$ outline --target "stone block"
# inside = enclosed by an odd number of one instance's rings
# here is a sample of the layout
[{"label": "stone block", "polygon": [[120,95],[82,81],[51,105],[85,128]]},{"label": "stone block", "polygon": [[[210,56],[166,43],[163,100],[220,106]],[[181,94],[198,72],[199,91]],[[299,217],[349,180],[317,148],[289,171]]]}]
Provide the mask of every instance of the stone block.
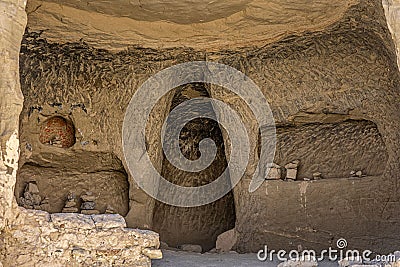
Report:
[{"label": "stone block", "polygon": [[54,213],[56,214],[51,214],[50,216],[55,228],[62,229],[60,228],[73,229],[91,229],[95,228],[95,225],[91,217],[86,215],[73,213]]},{"label": "stone block", "polygon": [[218,252],[228,252],[232,250],[235,245],[237,241],[237,234],[234,228],[219,235],[217,238],[216,244],[216,248]]},{"label": "stone block", "polygon": [[95,224],[96,228],[108,229],[113,228],[125,228],[126,224],[125,220],[121,215],[117,214],[102,214],[98,215],[93,215],[92,218]]}]

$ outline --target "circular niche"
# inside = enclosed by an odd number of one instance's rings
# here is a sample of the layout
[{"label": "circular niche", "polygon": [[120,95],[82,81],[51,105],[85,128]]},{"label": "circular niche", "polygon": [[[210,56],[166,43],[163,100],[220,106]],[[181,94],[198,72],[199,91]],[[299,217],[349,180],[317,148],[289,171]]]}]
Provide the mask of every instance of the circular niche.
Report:
[{"label": "circular niche", "polygon": [[72,147],[75,143],[75,128],[72,122],[63,117],[59,116],[55,116],[50,118],[43,122],[40,129],[40,133],[39,140],[42,144],[51,145],[58,147],[67,148]]}]

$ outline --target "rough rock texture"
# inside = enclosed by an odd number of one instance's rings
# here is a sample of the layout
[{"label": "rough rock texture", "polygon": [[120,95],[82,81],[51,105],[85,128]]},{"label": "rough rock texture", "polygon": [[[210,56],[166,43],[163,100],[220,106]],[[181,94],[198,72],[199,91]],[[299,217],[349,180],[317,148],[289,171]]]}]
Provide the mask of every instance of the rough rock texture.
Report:
[{"label": "rough rock texture", "polygon": [[[171,65],[192,60],[204,60],[217,61],[234,67],[248,75],[260,88],[271,105],[282,141],[278,146],[277,158],[281,167],[296,159],[300,160],[299,175],[310,176],[317,171],[329,179],[307,183],[278,181],[266,182],[253,195],[248,192],[249,180],[258,158],[258,133],[254,119],[243,101],[222,89],[210,86],[209,95],[232,105],[244,120],[252,141],[250,161],[246,176],[234,190],[236,216],[237,246],[240,251],[258,251],[268,241],[274,249],[297,247],[324,249],[340,236],[345,236],[351,246],[385,252],[400,242],[393,234],[400,226],[400,220],[396,211],[399,207],[398,182],[400,166],[399,153],[399,70],[396,64],[395,48],[389,32],[381,2],[374,0],[362,0],[339,15],[336,20],[317,32],[310,26],[303,35],[293,35],[272,43],[272,39],[264,42],[262,46],[257,42],[240,49],[236,47],[220,51],[198,48],[193,38],[193,48],[155,49],[136,47],[117,53],[96,49],[84,43],[51,43],[61,28],[57,26],[44,33],[26,32],[21,51],[21,83],[26,100],[21,117],[22,163],[34,162],[42,153],[73,155],[77,153],[89,154],[95,152],[112,153],[122,161],[121,132],[124,111],[135,90],[152,74]],[[63,151],[37,145],[37,135],[33,134],[39,126],[38,121],[56,114],[68,116],[77,128],[77,142],[70,149]],[[130,210],[126,218],[129,226],[151,227],[154,204],[135,184],[130,176]],[[155,126],[149,136],[149,152],[158,169],[162,170],[163,157],[160,153],[157,132],[163,117],[170,109],[173,96],[168,95],[161,102],[152,119]],[[56,4],[44,2],[42,6],[30,14],[33,30],[42,12],[53,12]],[[360,169],[368,176],[356,179],[348,177],[352,169]],[[106,43],[98,39],[98,45],[110,48]],[[230,147],[222,131],[226,149]],[[70,7],[62,7],[65,12],[71,12]],[[49,165],[57,164],[50,160]]]},{"label": "rough rock texture", "polygon": [[217,237],[216,246],[216,248],[215,246],[217,252],[228,252],[233,250],[236,244],[237,240],[237,234],[234,228],[230,230],[225,232],[221,234]]},{"label": "rough rock texture", "polygon": [[167,47],[179,47],[183,46],[204,49],[221,49],[251,45],[255,43],[262,45],[292,34],[298,34],[309,31],[319,31],[334,23],[344,14],[348,7],[360,2],[356,0],[342,0],[338,1],[324,0],[314,1],[311,6],[307,0],[275,0],[271,1],[255,0],[214,1],[178,0],[159,1],[119,0],[110,5],[109,2],[68,0],[59,1],[51,0],[42,1],[38,0],[30,0],[28,4],[27,11],[29,18],[29,27],[36,31],[44,30],[43,36],[53,42],[76,42],[82,39],[95,47],[113,50],[121,50],[133,44],[154,48]]},{"label": "rough rock texture", "polygon": [[[25,107],[21,115],[21,166],[28,162],[44,167],[52,167],[70,171],[89,172],[85,169],[80,167],[83,157],[88,165],[93,165],[92,171],[107,170],[119,170],[98,152],[114,155],[123,162],[121,131],[125,110],[135,90],[152,74],[159,70],[180,62],[205,59],[203,53],[196,52],[190,49],[165,50],[161,62],[157,50],[139,48],[117,54],[113,54],[107,51],[94,49],[84,44],[77,44],[51,45],[33,33],[26,35],[21,48],[21,78],[22,86],[25,96]],[[56,114],[66,116],[73,122],[77,131],[77,142],[70,149],[61,149],[56,147],[43,145],[38,141],[40,124],[45,119]],[[128,177],[130,186],[129,190],[130,210],[126,216],[129,227],[149,228],[152,224],[154,202],[143,191],[139,190],[132,177]],[[162,126],[163,116],[169,109],[173,95],[165,97],[156,107],[148,126],[150,132],[148,141],[150,154],[155,163],[155,167],[161,171],[163,156],[160,149],[159,136],[154,134]],[[62,155],[67,155],[68,160],[63,160]]]},{"label": "rough rock texture", "polygon": [[30,165],[24,165],[20,171],[20,175],[16,185],[16,196],[22,195],[23,186],[29,181],[35,180],[42,192],[42,197],[48,197],[50,204],[48,212],[60,212],[64,205],[68,192],[73,192],[78,196],[88,190],[92,190],[99,197],[96,202],[96,209],[104,213],[108,204],[116,208],[117,213],[125,216],[128,211],[128,184],[126,175],[122,173],[110,171],[98,171],[91,173],[77,173],[65,171],[61,171],[53,168],[40,168]]},{"label": "rough rock texture", "polygon": [[[28,155],[29,159],[29,163],[23,165],[24,157],[21,161],[21,166],[19,172],[19,178],[16,184],[15,195],[18,199],[23,192],[23,189],[28,182],[35,181],[40,188],[42,197],[49,197],[49,205],[46,211],[51,212],[60,212],[64,206],[68,193],[73,193],[79,198],[83,194],[87,191],[92,191],[97,198],[97,209],[104,213],[108,205],[115,207],[114,211],[124,216],[128,213],[129,197],[129,189],[128,178],[120,160],[112,153],[72,151],[68,151],[56,146],[42,145],[36,137],[31,143],[26,143],[28,153],[34,147],[40,146],[44,148],[39,155],[34,153]],[[33,136],[38,137],[37,132]],[[82,204],[78,201],[78,205]]]},{"label": "rough rock texture", "polygon": [[22,1],[14,1],[8,0],[6,1],[0,1],[0,28],[1,32],[0,39],[0,92],[1,96],[0,101],[0,232],[12,217],[13,193],[13,187],[15,183],[16,175],[18,167],[19,151],[19,136],[18,132],[19,124],[18,117],[22,108],[23,96],[20,89],[18,64],[19,48],[26,22],[26,15],[24,11],[26,2]]},{"label": "rough rock texture", "polygon": [[[174,207],[157,201],[154,210],[153,225],[153,229],[160,234],[160,239],[169,245],[174,247],[185,244],[196,244],[201,245],[203,251],[207,251],[215,247],[216,238],[221,233],[234,227],[235,221],[235,212],[233,194],[230,192],[222,198],[212,203],[198,207],[185,208],[179,207]],[[190,122],[184,127],[180,133],[179,145],[184,156],[188,159],[193,160],[198,159],[200,155],[199,146],[199,142],[205,138],[212,138],[217,147],[217,152],[214,160],[211,165],[201,172],[196,173],[183,171],[175,167],[165,158],[163,164],[162,174],[164,178],[173,183],[182,186],[201,186],[211,182],[218,178],[224,171],[227,165],[224,144],[220,127],[215,121],[208,119],[200,118]],[[171,111],[177,106],[185,101],[200,96],[207,97],[208,94],[204,84],[188,84],[177,89],[172,101]],[[174,194],[174,192],[160,187],[160,194]],[[208,116],[212,116],[213,110],[211,106],[207,109]],[[206,114],[197,114],[193,111],[189,111],[194,115],[198,116]],[[178,119],[171,116],[172,121]],[[167,133],[169,128],[167,123]],[[230,177],[225,177],[229,181]],[[167,136],[166,140],[171,137]]]},{"label": "rough rock texture", "polygon": [[313,178],[313,173],[320,172],[324,178],[339,178],[350,177],[351,170],[362,170],[365,175],[375,176],[382,175],[385,169],[388,157],[385,144],[375,124],[370,122],[361,120],[358,121],[352,120],[336,123],[330,123],[302,124],[297,126],[277,127],[277,148],[275,158],[275,162],[282,166],[297,159],[301,159],[300,165],[297,169],[297,178]]},{"label": "rough rock texture", "polygon": [[65,148],[71,147],[75,142],[75,130],[73,124],[64,118],[59,116],[55,116],[50,118],[44,122],[41,126],[39,139],[42,144],[47,144]]},{"label": "rough rock texture", "polygon": [[[159,245],[158,236],[155,232],[128,229],[122,217],[114,215],[95,217],[72,214],[49,215],[47,212],[27,210],[17,207],[14,195],[14,188],[18,166],[19,154],[19,116],[22,108],[23,96],[20,89],[18,60],[20,44],[26,23],[25,1],[10,1],[0,1],[0,69],[0,186],[0,266],[117,266],[150,266],[150,258],[155,256],[160,257],[160,252],[156,249]],[[38,189],[30,186],[29,190],[37,194]]]},{"label": "rough rock texture", "polygon": [[[257,49],[250,49],[239,56],[234,53],[217,56],[219,61],[243,70],[246,74],[262,86],[262,90],[270,103],[278,126],[290,124],[297,126],[296,118],[300,117],[303,121],[323,123],[332,116],[343,115],[349,119],[366,119],[375,123],[387,150],[388,159],[381,177],[370,180],[365,177],[358,181],[337,180],[331,183],[323,180],[315,183],[315,189],[304,191],[306,184],[277,182],[272,188],[263,186],[254,194],[248,194],[249,182],[246,177],[234,190],[236,214],[236,229],[238,233],[238,250],[243,251],[256,251],[266,243],[273,249],[286,248],[296,248],[299,243],[305,248],[323,249],[340,236],[346,236],[351,245],[358,248],[374,247],[380,251],[389,251],[400,242],[392,235],[400,226],[396,210],[399,206],[398,198],[399,138],[399,101],[399,77],[394,46],[387,29],[382,7],[378,1],[367,1],[368,4],[351,8],[345,17],[327,32],[296,37]],[[240,101],[225,91],[212,91],[211,95],[219,99],[229,99],[232,105],[240,106]],[[331,200],[341,208],[336,211],[330,207]],[[330,165],[331,156],[321,154],[326,160]],[[375,210],[380,216],[371,215],[371,210]],[[257,158],[255,143],[253,159]],[[357,156],[362,163],[364,154]],[[276,190],[277,194],[271,194],[272,189]],[[248,123],[248,129],[252,129],[252,124]],[[304,210],[304,206],[313,208]],[[258,135],[253,131],[252,137]]]},{"label": "rough rock texture", "polygon": [[2,252],[4,257],[3,266],[105,266],[150,266],[149,251],[153,250],[156,252],[159,245],[158,234],[152,232],[126,228],[125,220],[119,215],[98,215],[64,214],[51,214],[41,211],[31,211],[20,208],[17,217],[4,232],[2,242],[5,248]]}]

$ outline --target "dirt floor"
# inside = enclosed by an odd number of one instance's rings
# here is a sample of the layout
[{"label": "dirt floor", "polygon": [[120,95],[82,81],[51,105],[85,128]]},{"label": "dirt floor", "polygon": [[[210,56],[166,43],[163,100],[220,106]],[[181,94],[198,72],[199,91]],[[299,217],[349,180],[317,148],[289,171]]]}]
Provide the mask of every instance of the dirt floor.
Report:
[{"label": "dirt floor", "polygon": [[[248,254],[226,253],[222,254],[210,253],[206,253],[202,254],[196,253],[179,251],[163,250],[163,259],[159,260],[152,260],[152,267],[204,267],[240,267],[244,266],[259,267],[274,267],[278,265],[279,261],[275,259],[273,262],[262,262],[258,260],[256,254]],[[337,267],[339,263],[333,262],[326,261],[318,263],[318,266],[331,267]]]}]

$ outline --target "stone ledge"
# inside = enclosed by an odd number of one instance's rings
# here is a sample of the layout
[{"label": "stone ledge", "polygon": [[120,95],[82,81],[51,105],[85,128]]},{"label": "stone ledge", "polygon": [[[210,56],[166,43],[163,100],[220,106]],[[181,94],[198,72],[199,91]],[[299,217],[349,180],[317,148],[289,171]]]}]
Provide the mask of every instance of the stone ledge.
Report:
[{"label": "stone ledge", "polygon": [[43,211],[29,210],[19,207],[18,223],[5,230],[4,239],[6,250],[4,266],[50,266],[75,266],[74,264],[81,266],[92,266],[96,265],[107,266],[151,266],[151,259],[161,258],[162,254],[159,248],[159,235],[151,231],[127,228],[124,218],[117,214],[87,215],[72,213],[50,214]]}]

